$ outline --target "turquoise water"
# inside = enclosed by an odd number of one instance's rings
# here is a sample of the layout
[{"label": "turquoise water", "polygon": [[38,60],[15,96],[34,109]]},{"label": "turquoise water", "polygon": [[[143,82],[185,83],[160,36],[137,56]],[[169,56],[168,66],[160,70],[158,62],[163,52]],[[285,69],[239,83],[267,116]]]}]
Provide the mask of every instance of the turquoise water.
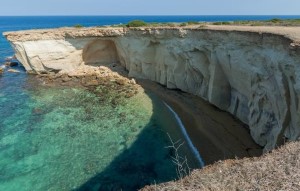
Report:
[{"label": "turquoise water", "polygon": [[[174,151],[166,146],[171,144],[167,134],[168,132],[174,141],[180,140],[185,142],[175,117],[160,100],[150,93],[138,95],[128,99],[115,101],[119,92],[105,87],[92,90],[88,90],[78,87],[46,87],[38,83],[35,77],[26,74],[22,65],[13,68],[22,72],[20,73],[10,73],[6,72],[0,76],[0,190],[10,191],[55,190],[135,190],[149,184],[173,180],[179,177],[172,159]],[[76,23],[81,23],[87,26],[119,23],[128,17],[75,17],[0,17],[0,32],[36,28],[45,28],[67,26],[72,26]],[[4,64],[4,58],[13,55],[13,51],[6,40],[1,35],[0,40],[0,65]],[[180,151],[181,156],[187,156],[191,168],[199,167],[199,162],[195,158],[188,145],[184,144]]]},{"label": "turquoise water", "polygon": [[[170,157],[175,156],[172,150],[165,147],[171,144],[167,134],[168,132],[174,140],[180,139],[184,141],[177,123],[171,112],[166,108],[162,102],[153,95],[141,93],[131,98],[122,100],[117,105],[112,103],[112,99],[118,92],[108,91],[107,96],[101,97],[96,93],[103,91],[103,87],[92,91],[78,87],[45,87],[38,83],[34,76],[28,76],[24,73],[18,74],[5,73],[0,79],[0,190],[135,190],[149,184],[173,180],[177,178],[176,168]],[[191,168],[200,167],[186,143],[179,153],[187,157]],[[13,77],[14,81],[9,81]]]},{"label": "turquoise water", "polygon": [[[200,167],[199,162],[184,137],[176,118],[163,102],[150,92],[115,102],[113,98],[120,92],[103,87],[93,90],[89,90],[79,87],[46,87],[38,83],[34,76],[27,75],[22,67],[14,67],[22,73],[5,73],[0,76],[0,190],[10,191],[59,190],[135,190],[146,185],[168,181],[178,178],[176,167],[172,161],[174,150],[165,147],[171,145],[167,132],[174,142],[178,140],[185,143],[179,150],[181,156],[187,157],[190,169]],[[151,22],[182,22],[192,20],[202,21],[251,20],[260,20],[273,18],[278,16],[100,16],[98,17],[0,17],[0,32],[26,29],[71,26],[78,23],[87,26],[92,26],[123,23],[136,19],[140,19]],[[0,66],[4,61],[4,57],[13,55],[13,51],[6,40],[0,35]],[[299,16],[280,16],[280,18],[299,18]]]}]

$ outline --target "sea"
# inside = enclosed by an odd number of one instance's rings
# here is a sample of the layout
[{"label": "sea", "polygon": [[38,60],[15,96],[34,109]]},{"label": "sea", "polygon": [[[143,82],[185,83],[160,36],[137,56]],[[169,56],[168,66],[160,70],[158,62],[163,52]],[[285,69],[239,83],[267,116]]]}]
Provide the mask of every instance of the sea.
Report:
[{"label": "sea", "polygon": [[[189,173],[193,168],[201,168],[205,162],[201,161],[201,153],[196,153],[180,120],[174,111],[153,93],[149,92],[127,99],[119,105],[112,104],[111,98],[119,93],[112,90],[107,90],[107,97],[100,97],[88,89],[77,87],[46,87],[36,82],[35,76],[28,75],[21,64],[14,67],[20,73],[11,73],[6,71],[0,75],[0,190],[6,191],[83,190],[136,190],[150,184],[158,184],[162,182],[171,181]],[[143,20],[147,22],[224,21],[249,20],[268,20],[274,18],[290,19],[295,18],[300,18],[300,16],[285,16],[271,15],[269,16],[30,16],[0,17],[0,32],[33,29],[38,29],[62,27],[71,27],[78,24],[86,27],[128,23],[133,20]],[[5,62],[5,58],[14,54],[13,49],[5,38],[0,34],[0,68]],[[176,160],[183,164],[183,169],[179,170]]]}]

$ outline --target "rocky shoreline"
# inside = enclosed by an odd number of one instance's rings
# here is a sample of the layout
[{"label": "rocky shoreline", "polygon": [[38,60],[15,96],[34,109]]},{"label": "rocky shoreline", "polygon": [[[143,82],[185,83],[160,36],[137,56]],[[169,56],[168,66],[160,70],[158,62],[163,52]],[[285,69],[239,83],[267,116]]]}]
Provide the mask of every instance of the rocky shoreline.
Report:
[{"label": "rocky shoreline", "polygon": [[107,97],[109,90],[113,90],[120,93],[112,99],[113,104],[118,104],[118,100],[124,98],[128,98],[132,97],[137,94],[138,94],[141,89],[139,85],[135,81],[134,79],[130,79],[121,75],[116,72],[113,72],[110,68],[102,66],[99,67],[85,66],[75,71],[73,71],[66,73],[62,72],[56,73],[52,72],[41,74],[36,75],[36,77],[40,83],[41,83],[45,86],[80,86],[88,89],[94,92],[97,90],[97,94],[102,97]]}]

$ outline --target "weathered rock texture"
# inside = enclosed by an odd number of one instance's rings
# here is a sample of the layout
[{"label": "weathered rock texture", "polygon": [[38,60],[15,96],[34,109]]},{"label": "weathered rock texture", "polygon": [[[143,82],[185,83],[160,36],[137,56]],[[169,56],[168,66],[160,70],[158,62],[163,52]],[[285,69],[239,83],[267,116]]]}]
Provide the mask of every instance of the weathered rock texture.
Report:
[{"label": "weathered rock texture", "polygon": [[267,150],[272,149],[286,140],[295,140],[300,137],[300,55],[299,40],[300,28],[244,27],[226,27],[221,28],[210,26],[204,29],[190,28],[142,28],[134,29],[112,28],[62,29],[13,32],[4,34],[11,43],[16,52],[17,57],[28,71],[39,73],[47,71],[71,71],[83,65],[105,65],[113,63],[119,63],[127,68],[131,77],[150,79],[173,89],[179,89],[200,96],[221,109],[231,113],[241,120],[249,125],[253,139]]}]

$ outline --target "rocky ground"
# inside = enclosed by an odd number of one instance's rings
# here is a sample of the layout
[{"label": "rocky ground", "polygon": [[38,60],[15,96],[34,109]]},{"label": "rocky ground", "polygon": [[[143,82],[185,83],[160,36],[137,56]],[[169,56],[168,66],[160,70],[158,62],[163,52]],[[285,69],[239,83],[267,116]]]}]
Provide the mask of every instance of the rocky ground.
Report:
[{"label": "rocky ground", "polygon": [[116,72],[114,72],[108,67],[103,66],[97,67],[89,66],[85,66],[78,69],[78,70],[66,73],[61,72],[57,73],[51,72],[50,73],[35,75],[39,82],[46,86],[75,86],[73,87],[80,86],[86,88],[104,98],[111,95],[108,94],[110,90],[115,90],[120,93],[114,97],[116,98],[112,99],[115,105],[123,98],[129,98],[137,94],[141,89],[139,85],[137,85],[134,79],[130,79],[125,76],[123,76]]}]

